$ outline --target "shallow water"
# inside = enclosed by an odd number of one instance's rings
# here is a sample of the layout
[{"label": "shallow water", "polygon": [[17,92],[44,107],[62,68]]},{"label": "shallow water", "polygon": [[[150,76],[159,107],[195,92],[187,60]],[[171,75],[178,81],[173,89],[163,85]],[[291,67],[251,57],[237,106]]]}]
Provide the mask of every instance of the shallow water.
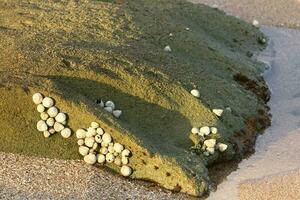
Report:
[{"label": "shallow water", "polygon": [[239,169],[228,176],[226,181],[220,184],[216,192],[212,192],[208,199],[216,200],[228,199],[233,200],[238,198],[238,188],[239,184],[249,180],[258,179],[268,176],[283,173],[292,170],[300,168],[300,78],[300,30],[269,27],[262,27],[261,29],[270,39],[268,48],[258,56],[258,59],[268,64],[271,68],[264,75],[267,82],[272,92],[271,98],[269,105],[271,109],[272,119],[272,124],[263,135],[259,136],[255,147],[256,151],[251,157],[242,161],[239,165]]}]

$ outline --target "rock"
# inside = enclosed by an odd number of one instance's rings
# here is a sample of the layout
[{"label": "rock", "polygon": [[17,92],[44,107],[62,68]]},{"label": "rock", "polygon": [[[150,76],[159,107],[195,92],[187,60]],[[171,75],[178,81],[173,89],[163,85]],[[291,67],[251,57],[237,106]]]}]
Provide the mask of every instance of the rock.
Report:
[{"label": "rock", "polygon": [[104,133],[102,137],[103,142],[108,144],[109,143],[112,141],[112,138],[110,134],[108,133]]},{"label": "rock", "polygon": [[111,153],[107,153],[106,156],[106,160],[108,163],[112,163],[113,162],[115,158],[113,154]]},{"label": "rock", "polygon": [[200,133],[204,134],[205,135],[209,135],[210,133],[210,128],[207,126],[202,127],[200,129]]},{"label": "rock", "polygon": [[99,129],[100,124],[99,126],[99,123],[95,122],[91,122],[91,127],[96,130],[98,127]]},{"label": "rock", "polygon": [[106,159],[106,157],[104,155],[100,154],[98,154],[97,157],[97,162],[103,164],[101,163],[105,163]]},{"label": "rock", "polygon": [[199,128],[194,127],[191,129],[191,133],[194,134],[198,134],[200,132],[199,129]]},{"label": "rock", "polygon": [[42,101],[43,106],[47,108],[49,108],[53,106],[54,104],[54,100],[53,99],[49,97],[45,97]]},{"label": "rock", "polygon": [[216,134],[218,131],[219,130],[215,127],[211,127],[211,132],[212,134]]},{"label": "rock", "polygon": [[83,156],[87,155],[89,152],[89,148],[85,146],[80,146],[79,149],[79,153]]},{"label": "rock", "polygon": [[82,139],[86,137],[86,131],[82,129],[78,129],[76,132],[76,136],[78,139]]},{"label": "rock", "polygon": [[48,118],[46,121],[46,123],[49,127],[53,127],[55,122],[54,118]]},{"label": "rock", "polygon": [[37,122],[37,130],[41,132],[47,131],[48,129],[48,127],[45,121],[41,120]]},{"label": "rock", "polygon": [[95,141],[94,137],[89,137],[85,138],[85,145],[88,147],[92,148],[95,142]]},{"label": "rock", "polygon": [[83,139],[79,139],[77,142],[78,145],[80,146],[84,145],[84,140]]},{"label": "rock", "polygon": [[41,104],[40,103],[37,107],[37,111],[40,113],[44,112],[45,111],[45,107]]},{"label": "rock", "polygon": [[120,169],[122,175],[126,177],[130,176],[132,173],[132,168],[126,165],[125,165],[121,167],[121,171]]},{"label": "rock", "polygon": [[101,135],[97,135],[93,138],[95,138],[95,142],[100,144],[102,141]]},{"label": "rock", "polygon": [[64,129],[64,125],[61,124],[57,122],[55,122],[53,127],[56,132],[59,132],[63,130]]},{"label": "rock", "polygon": [[64,138],[69,138],[70,137],[72,133],[71,129],[67,128],[64,128],[61,132],[61,136]]},{"label": "rock", "polygon": [[84,161],[88,164],[92,165],[96,163],[97,159],[95,154],[91,153],[87,154],[89,155],[84,156]]},{"label": "rock", "polygon": [[200,93],[197,89],[193,89],[193,91],[192,89],[190,93],[195,97],[199,98],[200,97]]},{"label": "rock", "polygon": [[123,165],[127,165],[129,162],[128,157],[123,157],[122,156],[121,161]]},{"label": "rock", "polygon": [[114,112],[112,111],[114,110],[110,107],[104,107],[104,110],[110,113]]},{"label": "rock", "polygon": [[220,152],[224,152],[228,147],[229,146],[223,143],[219,143],[217,144],[217,148]]},{"label": "rock", "polygon": [[223,110],[221,109],[214,109],[212,110],[214,114],[215,113],[217,116],[221,117],[221,116],[223,112]]},{"label": "rock", "polygon": [[56,121],[60,123],[62,123],[66,121],[67,117],[67,115],[66,114],[61,112],[60,114],[59,112],[55,118]]},{"label": "rock", "polygon": [[119,143],[115,143],[113,147],[114,149],[117,153],[121,153],[124,149],[124,146],[123,145]]},{"label": "rock", "polygon": [[104,155],[106,155],[108,153],[108,149],[105,147],[101,147],[100,151],[99,152]]},{"label": "rock", "polygon": [[171,52],[171,48],[168,44],[166,47],[165,45],[164,51],[167,52]]},{"label": "rock", "polygon": [[121,154],[123,156],[121,157],[126,157],[130,156],[130,152],[131,154],[130,150],[126,149],[124,149]]},{"label": "rock", "polygon": [[121,116],[122,112],[121,110],[115,110],[112,112],[115,117],[118,118]]},{"label": "rock", "polygon": [[97,128],[96,133],[100,135],[103,135],[104,134],[104,130],[101,128]]},{"label": "rock", "polygon": [[115,109],[115,105],[113,101],[108,101],[105,103],[105,107],[111,107],[113,111]]},{"label": "rock", "polygon": [[40,118],[45,121],[49,118],[49,115],[45,112],[43,112],[40,114]]},{"label": "rock", "polygon": [[53,118],[56,117],[59,111],[57,107],[53,106],[49,108],[47,112],[49,116]]},{"label": "rock", "polygon": [[118,166],[121,166],[122,163],[120,158],[116,157],[118,158],[115,158],[114,163],[115,164]]},{"label": "rock", "polygon": [[209,148],[214,148],[216,144],[216,139],[209,139],[204,141],[204,145]]},{"label": "rock", "polygon": [[35,93],[32,97],[33,102],[36,104],[41,104],[43,100],[43,95],[40,93]]},{"label": "rock", "polygon": [[45,138],[48,138],[50,136],[50,132],[48,131],[44,131],[43,134]]}]

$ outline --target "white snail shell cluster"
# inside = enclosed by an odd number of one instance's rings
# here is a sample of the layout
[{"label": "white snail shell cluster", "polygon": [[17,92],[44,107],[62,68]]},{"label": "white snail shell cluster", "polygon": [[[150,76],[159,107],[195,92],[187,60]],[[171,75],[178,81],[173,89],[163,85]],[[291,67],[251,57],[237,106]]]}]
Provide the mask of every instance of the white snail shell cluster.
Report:
[{"label": "white snail shell cluster", "polygon": [[55,105],[55,101],[50,97],[44,97],[44,95],[40,93],[35,93],[32,97],[33,102],[37,105],[37,110],[40,114],[40,118],[42,119],[37,122],[37,130],[41,132],[43,132],[44,137],[47,138],[56,133],[60,132],[62,137],[64,138],[68,138],[71,136],[72,132],[70,128],[66,127],[67,123],[67,116],[64,112],[59,112],[59,110]]},{"label": "white snail shell cluster", "polygon": [[97,104],[101,106],[99,107],[101,107],[106,111],[112,114],[114,117],[119,118],[120,118],[121,114],[122,116],[122,111],[120,110],[115,109],[116,107],[114,102],[110,100],[105,102],[102,100],[97,100]]},{"label": "white snail shell cluster", "polygon": [[122,144],[114,142],[112,136],[101,128],[99,123],[93,121],[90,126],[86,129],[78,129],[76,132],[76,136],[78,140],[79,150],[79,154],[83,156],[86,163],[92,165],[96,163],[104,164],[107,163],[113,163],[121,167],[120,171],[123,176],[130,176],[132,173],[132,168],[128,166],[130,154],[131,154],[130,150],[124,148]]}]

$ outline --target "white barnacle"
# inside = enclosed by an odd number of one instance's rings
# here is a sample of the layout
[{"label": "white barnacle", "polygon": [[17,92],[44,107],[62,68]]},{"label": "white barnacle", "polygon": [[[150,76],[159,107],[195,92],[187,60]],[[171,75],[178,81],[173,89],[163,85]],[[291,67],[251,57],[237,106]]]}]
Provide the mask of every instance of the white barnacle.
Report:
[{"label": "white barnacle", "polygon": [[228,147],[229,146],[223,143],[219,143],[217,144],[217,148],[220,152],[224,152]]},{"label": "white barnacle", "polygon": [[123,157],[122,156],[121,161],[123,165],[127,165],[129,162],[129,161],[128,157]]},{"label": "white barnacle", "polygon": [[95,141],[94,137],[89,137],[85,138],[85,145],[88,147],[92,148],[95,142]]},{"label": "white barnacle", "polygon": [[210,147],[206,148],[206,151],[210,153],[210,154],[214,154],[215,150],[214,147]]},{"label": "white barnacle", "polygon": [[47,138],[51,135],[49,131],[44,131],[43,134],[45,138]]},{"label": "white barnacle", "polygon": [[84,156],[84,160],[86,163],[91,165],[96,163],[97,159],[95,154],[91,153],[87,154],[89,155]]},{"label": "white barnacle", "polygon": [[209,135],[210,133],[210,128],[207,126],[202,127],[200,129],[200,133],[204,134],[205,135]]},{"label": "white barnacle", "polygon": [[50,135],[51,134],[57,133],[56,132],[54,128],[50,128],[49,131]]},{"label": "white barnacle", "polygon": [[36,104],[41,104],[43,100],[43,95],[40,93],[35,93],[32,97],[33,102]]},{"label": "white barnacle", "polygon": [[43,106],[47,108],[49,108],[53,106],[54,104],[54,100],[53,99],[49,97],[45,97],[42,101]]},{"label": "white barnacle", "polygon": [[172,51],[170,46],[168,45],[164,47],[164,51],[167,52],[171,52]]},{"label": "white barnacle", "polygon": [[110,145],[107,143],[102,141],[101,144],[102,147],[108,147]]},{"label": "white barnacle", "polygon": [[195,97],[199,98],[200,97],[200,93],[199,90],[196,89],[192,89],[190,93]]},{"label": "white barnacle", "polygon": [[83,139],[79,139],[77,142],[78,145],[80,146],[84,145],[84,140]]},{"label": "white barnacle", "polygon": [[258,27],[259,26],[259,22],[255,19],[252,21],[252,25]]},{"label": "white barnacle", "polygon": [[69,138],[71,136],[72,132],[70,128],[63,128],[65,129],[61,130],[61,136],[64,138]]},{"label": "white barnacle", "polygon": [[91,122],[91,127],[94,129],[100,128],[98,127],[100,126],[99,123],[95,122]]},{"label": "white barnacle", "polygon": [[195,127],[194,126],[191,130],[191,133],[194,134],[198,134],[200,132],[199,128]]},{"label": "white barnacle", "polygon": [[113,154],[115,151],[113,146],[108,146],[108,150],[110,154],[111,152]]},{"label": "white barnacle", "polygon": [[120,158],[118,156],[116,159],[115,157],[114,164],[116,164],[117,166],[121,166],[122,163]]},{"label": "white barnacle", "polygon": [[40,113],[44,112],[45,111],[45,107],[41,104],[40,103],[37,107],[37,111]]},{"label": "white barnacle", "polygon": [[57,116],[58,112],[59,112],[57,107],[53,106],[49,108],[47,112],[49,116],[53,118]]},{"label": "white barnacle", "polygon": [[103,135],[104,134],[104,130],[103,129],[99,127],[99,128],[96,129],[96,133],[100,135]]},{"label": "white barnacle", "polygon": [[40,118],[45,121],[49,118],[49,115],[45,112],[43,112],[40,114]]},{"label": "white barnacle", "polygon": [[48,118],[46,121],[46,122],[49,127],[53,127],[55,122],[54,118]]},{"label": "white barnacle", "polygon": [[93,138],[95,138],[95,142],[100,144],[102,141],[101,135],[97,135]]},{"label": "white barnacle", "polygon": [[64,125],[61,124],[57,122],[55,122],[53,127],[56,132],[59,132],[63,130],[64,129]]},{"label": "white barnacle", "polygon": [[216,144],[216,139],[209,139],[204,141],[204,146],[210,148],[214,148]]},{"label": "white barnacle", "polygon": [[114,112],[112,111],[114,110],[110,107],[104,107],[104,110],[110,113]]},{"label": "white barnacle", "polygon": [[121,157],[126,157],[130,156],[130,152],[131,154],[130,150],[126,149],[124,149],[121,154],[123,156]]},{"label": "white barnacle", "polygon": [[98,143],[94,143],[92,147],[93,150],[96,150],[98,147]]},{"label": "white barnacle", "polygon": [[115,105],[113,101],[108,101],[105,103],[105,107],[111,107],[113,111],[115,109]]},{"label": "white barnacle", "polygon": [[105,155],[99,154],[98,153],[97,158],[98,163],[102,163],[100,164],[105,163],[106,159]]},{"label": "white barnacle", "polygon": [[76,136],[78,139],[82,139],[86,137],[86,131],[83,129],[78,129],[76,132]]},{"label": "white barnacle", "polygon": [[223,110],[221,109],[214,109],[212,110],[214,114],[215,113],[217,116],[221,117],[223,112]]},{"label": "white barnacle", "polygon": [[121,116],[122,112],[121,110],[115,110],[111,113],[113,113],[114,117],[119,118]]},{"label": "white barnacle", "polygon": [[121,167],[121,171],[120,169],[122,175],[126,177],[131,175],[132,173],[132,168],[126,165],[125,165]]},{"label": "white barnacle", "polygon": [[111,153],[107,153],[106,156],[106,160],[108,163],[112,163],[113,162],[115,158],[113,154]]},{"label": "white barnacle", "polygon": [[48,129],[48,127],[45,121],[41,120],[37,122],[37,130],[41,132],[47,131]]},{"label": "white barnacle", "polygon": [[107,143],[111,143],[112,139],[111,135],[108,133],[104,133],[102,137],[103,142],[109,144]]},{"label": "white barnacle", "polygon": [[95,129],[91,127],[90,126],[87,130],[86,137],[91,137],[96,135],[97,133],[96,134],[96,129]]},{"label": "white barnacle", "polygon": [[115,143],[113,147],[114,149],[117,153],[121,153],[124,149],[124,146],[123,145],[119,143]]},{"label": "white barnacle", "polygon": [[99,152],[104,155],[106,155],[108,153],[108,149],[105,147],[101,147],[100,151]]},{"label": "white barnacle", "polygon": [[67,117],[68,116],[64,113],[61,112],[57,114],[55,118],[56,121],[60,123],[62,123],[66,121]]},{"label": "white barnacle", "polygon": [[87,155],[89,152],[89,148],[85,146],[80,146],[79,149],[79,153],[83,156]]},{"label": "white barnacle", "polygon": [[219,130],[215,127],[211,127],[211,132],[212,134],[216,134],[218,131]]}]

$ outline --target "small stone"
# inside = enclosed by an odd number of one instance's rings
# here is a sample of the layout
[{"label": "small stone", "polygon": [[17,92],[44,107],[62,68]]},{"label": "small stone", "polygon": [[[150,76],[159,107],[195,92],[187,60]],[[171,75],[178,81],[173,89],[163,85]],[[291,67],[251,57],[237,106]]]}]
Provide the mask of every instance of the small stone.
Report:
[{"label": "small stone", "polygon": [[121,161],[123,165],[127,165],[129,162],[129,161],[128,157],[123,157],[122,156]]},{"label": "small stone", "polygon": [[94,137],[89,137],[85,138],[85,145],[88,147],[92,148],[95,142],[95,141]]},{"label": "small stone", "polygon": [[164,51],[167,52],[171,52],[171,47],[168,45],[164,47]]},{"label": "small stone", "polygon": [[100,135],[103,135],[104,134],[104,130],[101,128],[97,128],[96,133]]},{"label": "small stone", "polygon": [[79,149],[79,153],[83,156],[87,155],[89,152],[89,148],[85,146],[80,146]]},{"label": "small stone", "polygon": [[121,167],[121,171],[120,169],[122,175],[126,177],[130,176],[132,173],[132,168],[126,165],[125,165]]},{"label": "small stone", "polygon": [[103,134],[102,138],[103,142],[108,144],[109,143],[112,141],[112,138],[110,134],[108,133],[104,133],[106,134]]},{"label": "small stone", "polygon": [[123,156],[121,157],[126,157],[130,156],[130,152],[131,154],[130,150],[126,149],[124,149],[121,154]]},{"label": "small stone", "polygon": [[41,104],[40,103],[37,107],[37,111],[40,113],[44,112],[45,111],[45,107]]},{"label": "small stone", "polygon": [[116,157],[118,158],[115,158],[114,162],[117,166],[121,166],[122,163],[120,158]]},{"label": "small stone", "polygon": [[108,163],[112,163],[113,162],[115,158],[113,154],[111,153],[107,153],[106,156],[106,160]]},{"label": "small stone", "polygon": [[61,136],[64,138],[69,138],[70,137],[72,133],[71,129],[67,128],[64,128],[61,132]]},{"label": "small stone", "polygon": [[61,124],[57,122],[55,122],[53,127],[56,132],[59,132],[63,130],[64,129],[64,125]]},{"label": "small stone", "polygon": [[221,109],[214,109],[212,110],[214,114],[215,113],[217,116],[221,117],[221,116],[223,112],[223,110]]},{"label": "small stone", "polygon": [[95,138],[95,142],[100,144],[102,141],[101,135],[96,135]]},{"label": "small stone", "polygon": [[95,154],[91,153],[87,154],[89,155],[84,156],[84,160],[86,163],[91,165],[96,163],[97,159]]},{"label": "small stone", "polygon": [[121,116],[122,112],[121,110],[115,110],[112,112],[115,117],[118,118]]},{"label": "small stone", "polygon": [[101,144],[102,147],[108,147],[109,144],[102,141]]},{"label": "small stone", "polygon": [[191,130],[192,134],[198,134],[200,132],[199,128],[193,127]]},{"label": "small stone", "polygon": [[94,129],[100,128],[98,127],[100,126],[99,123],[95,122],[91,122],[91,127]]},{"label": "small stone", "polygon": [[49,116],[53,118],[56,117],[59,111],[58,108],[57,108],[54,106],[53,106],[49,108],[47,112]]},{"label": "small stone", "polygon": [[216,144],[216,139],[209,139],[204,141],[204,146],[208,147],[209,148],[214,148]]},{"label": "small stone", "polygon": [[78,145],[80,146],[84,145],[84,140],[83,139],[79,139],[77,142]]},{"label": "small stone", "polygon": [[41,132],[47,131],[48,129],[48,127],[45,121],[41,120],[37,122],[37,130]]},{"label": "small stone", "polygon": [[49,115],[45,112],[43,112],[40,114],[40,118],[45,121],[49,118]]},{"label": "small stone", "polygon": [[36,104],[41,104],[43,100],[43,95],[40,93],[35,93],[32,97],[33,102]]},{"label": "small stone", "polygon": [[110,107],[104,107],[104,110],[110,113],[114,112],[112,111],[114,110]]},{"label": "small stone", "polygon": [[53,127],[55,122],[54,118],[48,118],[46,121],[46,122],[49,127]]},{"label": "small stone", "polygon": [[121,153],[124,149],[124,146],[123,145],[119,143],[115,143],[113,147],[114,149],[117,153]]},{"label": "small stone", "polygon": [[82,139],[86,137],[86,131],[82,129],[78,129],[76,132],[76,136],[78,139]]},{"label": "small stone", "polygon": [[60,114],[59,112],[55,118],[56,121],[60,123],[64,122],[65,120],[66,122],[67,116],[66,114],[61,112]]},{"label": "small stone", "polygon": [[200,97],[200,93],[199,90],[195,89],[193,89],[193,91],[192,89],[190,93],[195,97],[199,98]]},{"label": "small stone", "polygon": [[42,101],[43,106],[47,108],[49,108],[53,106],[54,104],[54,100],[53,99],[49,97],[45,97]]},{"label": "small stone", "polygon": [[48,131],[44,131],[43,134],[45,138],[48,138],[50,136],[50,132]]},{"label": "small stone", "polygon": [[216,134],[218,131],[219,130],[215,127],[211,127],[211,132],[212,134]]},{"label": "small stone", "polygon": [[204,134],[205,135],[209,135],[210,133],[210,128],[207,126],[202,127],[200,129],[200,133]]},{"label": "small stone", "polygon": [[106,147],[102,147],[99,152],[104,155],[106,155],[108,153],[108,149]]},{"label": "small stone", "polygon": [[217,144],[217,148],[220,152],[224,152],[228,147],[229,146],[223,143],[219,143]]},{"label": "small stone", "polygon": [[100,164],[105,163],[106,159],[106,157],[104,155],[100,154],[99,155],[98,153],[97,158],[98,163],[102,163]]},{"label": "small stone", "polygon": [[108,101],[105,103],[105,107],[111,107],[113,111],[115,109],[115,105],[113,101]]}]

